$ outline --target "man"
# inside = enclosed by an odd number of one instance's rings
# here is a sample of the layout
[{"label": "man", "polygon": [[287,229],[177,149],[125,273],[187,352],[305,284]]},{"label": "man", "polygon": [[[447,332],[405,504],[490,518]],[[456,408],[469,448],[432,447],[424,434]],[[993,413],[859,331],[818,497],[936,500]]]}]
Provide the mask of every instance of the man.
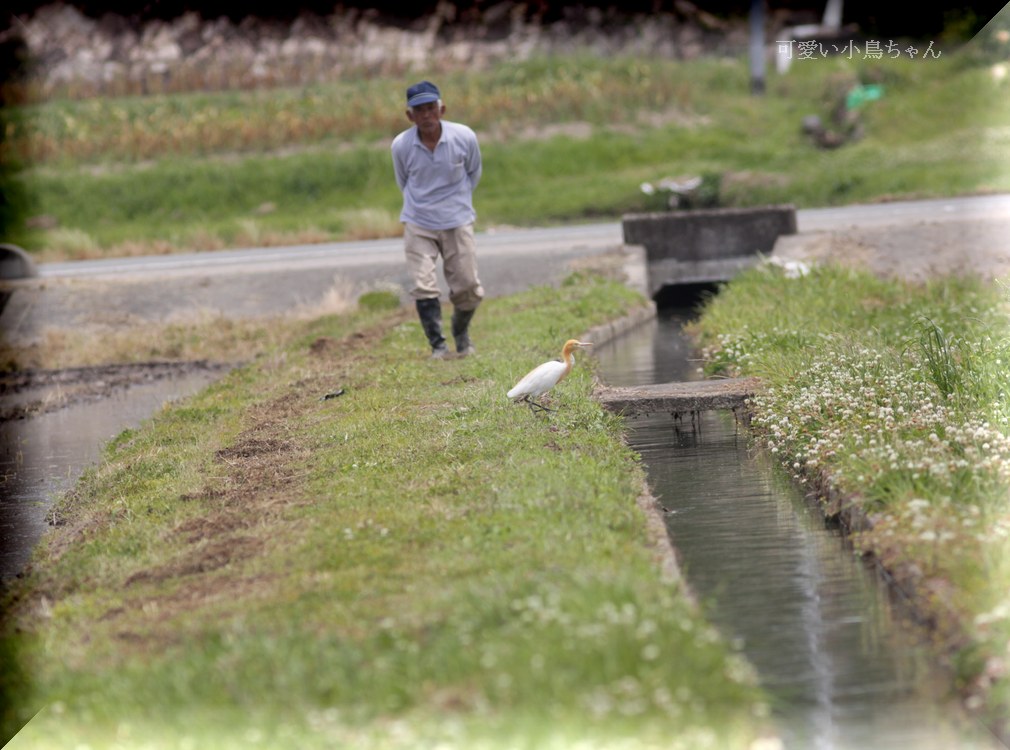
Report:
[{"label": "man", "polygon": [[423,329],[436,359],[445,358],[449,352],[442,330],[441,308],[436,273],[436,261],[440,255],[453,306],[451,329],[458,355],[466,356],[475,352],[468,333],[470,322],[484,295],[477,273],[472,194],[482,175],[482,162],[476,134],[468,126],[441,119],[446,111],[437,87],[432,82],[422,81],[406,89],[407,118],[415,125],[394,138],[391,148],[396,179],[403,195],[403,207],[400,218],[404,225],[405,253],[413,287],[411,291]]}]

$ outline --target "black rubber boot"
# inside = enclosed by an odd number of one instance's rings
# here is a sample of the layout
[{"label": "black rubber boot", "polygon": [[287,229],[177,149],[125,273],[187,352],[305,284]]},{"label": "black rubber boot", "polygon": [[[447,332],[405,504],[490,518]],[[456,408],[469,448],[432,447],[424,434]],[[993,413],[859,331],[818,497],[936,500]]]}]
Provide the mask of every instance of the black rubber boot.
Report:
[{"label": "black rubber boot", "polygon": [[471,320],[477,310],[463,310],[455,309],[453,314],[451,323],[452,333],[456,346],[457,352],[463,356],[467,356],[476,352],[469,338],[468,329]]},{"label": "black rubber boot", "polygon": [[449,352],[442,332],[441,321],[441,305],[439,299],[435,298],[426,299],[416,300],[416,308],[425,334],[432,349],[432,358],[443,359]]}]

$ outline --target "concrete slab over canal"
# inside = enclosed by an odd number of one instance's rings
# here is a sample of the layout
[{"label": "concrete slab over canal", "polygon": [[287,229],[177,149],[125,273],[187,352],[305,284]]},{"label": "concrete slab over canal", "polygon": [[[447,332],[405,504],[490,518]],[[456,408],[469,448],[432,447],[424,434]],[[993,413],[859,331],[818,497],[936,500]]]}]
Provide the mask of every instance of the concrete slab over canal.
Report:
[{"label": "concrete slab over canal", "polygon": [[760,382],[755,378],[736,378],[716,380],[664,383],[648,385],[619,387],[599,386],[593,396],[608,410],[627,416],[666,413],[680,414],[718,409],[739,410],[744,408],[747,400],[756,392]]}]

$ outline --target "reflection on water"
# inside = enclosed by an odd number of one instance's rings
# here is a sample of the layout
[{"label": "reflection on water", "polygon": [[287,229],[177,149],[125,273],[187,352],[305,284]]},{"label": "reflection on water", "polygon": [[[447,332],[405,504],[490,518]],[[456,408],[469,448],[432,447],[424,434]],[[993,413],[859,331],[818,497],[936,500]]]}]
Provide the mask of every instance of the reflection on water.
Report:
[{"label": "reflection on water", "polygon": [[702,379],[699,370],[701,363],[694,359],[690,340],[682,333],[682,327],[688,318],[686,313],[667,312],[634,328],[615,339],[593,347],[593,353],[600,366],[600,375],[606,384],[614,386],[627,386]]},{"label": "reflection on water", "polygon": [[29,418],[0,423],[0,578],[9,578],[21,571],[29,558],[33,547],[48,526],[47,517],[55,500],[72,486],[86,468],[98,461],[103,444],[125,429],[135,427],[158,410],[164,403],[192,394],[220,375],[212,372],[201,371],[189,375],[164,379],[120,389],[111,396],[98,402],[72,404],[64,408]]},{"label": "reflection on water", "polygon": [[[739,640],[773,702],[782,737],[790,750],[825,749],[840,750],[990,748],[997,746],[977,725],[963,721],[953,704],[948,705],[915,633],[900,619],[879,582],[787,478],[749,448],[747,435],[729,413],[708,412],[676,423],[667,415],[629,420],[631,444],[642,454],[652,489],[666,510],[667,529],[678,551],[687,580],[707,608],[711,618],[728,637]],[[602,380],[612,385],[646,384],[694,377],[694,367],[684,368],[683,357],[687,344],[680,335],[680,319],[665,318],[617,342],[596,347]]]}]

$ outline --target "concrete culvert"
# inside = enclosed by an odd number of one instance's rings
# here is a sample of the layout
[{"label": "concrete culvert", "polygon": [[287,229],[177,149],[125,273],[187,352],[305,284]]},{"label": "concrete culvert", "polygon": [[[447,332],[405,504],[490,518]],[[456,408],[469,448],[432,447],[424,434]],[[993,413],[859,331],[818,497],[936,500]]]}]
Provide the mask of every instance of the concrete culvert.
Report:
[{"label": "concrete culvert", "polygon": [[29,254],[21,248],[11,244],[0,244],[0,279],[7,280],[26,278],[37,276],[37,269]]}]

